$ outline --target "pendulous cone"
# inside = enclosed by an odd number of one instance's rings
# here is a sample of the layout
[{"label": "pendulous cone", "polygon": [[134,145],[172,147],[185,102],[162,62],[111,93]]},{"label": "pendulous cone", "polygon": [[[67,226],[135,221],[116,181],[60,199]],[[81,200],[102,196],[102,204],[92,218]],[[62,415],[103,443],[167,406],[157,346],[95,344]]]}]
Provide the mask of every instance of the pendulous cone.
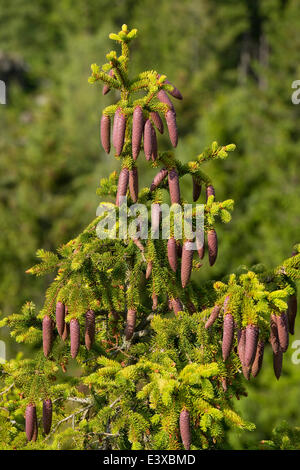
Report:
[{"label": "pendulous cone", "polygon": [[289,330],[290,334],[294,335],[295,321],[297,313],[297,296],[294,294],[289,298],[288,303],[288,318]]},{"label": "pendulous cone", "polygon": [[169,190],[171,202],[171,205],[175,203],[180,204],[180,199],[181,199],[180,195],[180,191],[179,180],[178,174],[175,168],[172,168],[168,173],[168,178]]},{"label": "pendulous cone", "polygon": [[245,346],[244,363],[246,367],[250,367],[252,364],[254,360],[258,343],[259,329],[257,326],[253,325],[247,325],[246,329],[245,342]]},{"label": "pendulous cone", "polygon": [[165,113],[165,117],[168,129],[170,140],[173,147],[176,147],[178,142],[178,134],[175,111],[169,110]]},{"label": "pendulous cone", "polygon": [[209,260],[210,266],[213,266],[216,260],[218,252],[218,241],[216,231],[214,229],[207,231],[207,240],[208,250]]},{"label": "pendulous cone", "polygon": [[234,331],[234,321],[233,316],[229,313],[228,313],[224,316],[223,327],[222,349],[222,352],[223,360],[226,361],[230,354],[232,347],[233,343]]},{"label": "pendulous cone", "polygon": [[264,348],[265,344],[263,340],[259,340],[257,346],[255,357],[251,370],[252,376],[255,377],[258,375],[261,369],[263,361],[264,352]]},{"label": "pendulous cone", "polygon": [[161,89],[157,94],[157,97],[159,101],[167,105],[170,109],[171,110],[175,113],[175,110],[172,102],[165,91]]},{"label": "pendulous cone", "polygon": [[[104,95],[105,95],[110,91],[110,87],[106,84],[103,86],[102,93]],[[112,78],[114,75],[114,74],[113,70],[111,70],[108,72],[108,76],[109,74]]]},{"label": "pendulous cone", "polygon": [[206,188],[206,203],[208,199],[211,195],[215,196],[215,190],[213,185],[208,185]]},{"label": "pendulous cone", "polygon": [[76,318],[72,318],[70,322],[70,337],[71,355],[73,359],[77,356],[79,350],[80,342],[80,326],[78,321]]},{"label": "pendulous cone", "polygon": [[119,118],[121,109],[119,108],[117,108],[116,112],[115,112],[113,124],[112,139],[113,146],[116,148],[117,143],[117,139],[118,123]]},{"label": "pendulous cone", "polygon": [[157,129],[162,135],[164,131],[164,129],[163,122],[158,112],[154,111],[152,112],[150,112],[150,117],[153,123]]},{"label": "pendulous cone", "polygon": [[142,108],[140,106],[136,106],[133,113],[132,126],[132,156],[135,161],[138,157],[140,151],[143,132],[144,126],[144,121]]},{"label": "pendulous cone", "polygon": [[131,170],[129,170],[129,187],[131,199],[132,199],[134,203],[136,203],[138,198],[138,172],[137,167],[133,167],[133,169]]},{"label": "pendulous cone", "polygon": [[150,191],[154,191],[166,177],[168,175],[168,171],[166,168],[162,168],[155,176],[152,182],[150,187]]},{"label": "pendulous cone", "polygon": [[219,314],[221,307],[220,305],[216,304],[213,308],[209,317],[205,324],[205,329],[207,329],[211,327],[216,320]]},{"label": "pendulous cone", "polygon": [[158,154],[158,150],[157,141],[156,132],[154,128],[151,123],[151,132],[152,148],[151,155],[152,161],[155,161],[157,158]]},{"label": "pendulous cone", "polygon": [[43,401],[43,426],[44,432],[46,435],[50,433],[52,422],[52,403],[51,399],[47,399]]},{"label": "pendulous cone", "polygon": [[153,127],[151,121],[148,119],[147,118],[144,128],[144,151],[146,160],[149,161],[151,157],[153,149],[153,140],[152,131]]},{"label": "pendulous cone", "polygon": [[193,201],[195,202],[199,199],[201,192],[201,185],[197,180],[195,176],[194,175],[192,179],[193,181]]},{"label": "pendulous cone", "polygon": [[36,440],[37,434],[37,419],[36,408],[35,404],[31,403],[27,405],[25,413],[25,428],[26,436],[28,441],[32,441],[35,436],[35,440]]},{"label": "pendulous cone", "polygon": [[65,305],[60,301],[58,301],[56,305],[56,325],[59,336],[62,337],[64,331],[65,325]]},{"label": "pendulous cone", "polygon": [[179,298],[173,298],[172,300],[171,298],[171,303],[173,310],[174,314],[177,315],[179,311],[183,311],[183,306]]},{"label": "pendulous cone", "polygon": [[118,186],[116,198],[116,205],[119,206],[120,200],[121,197],[125,197],[127,192],[129,177],[129,173],[128,169],[124,167],[121,171],[119,177],[118,182]]},{"label": "pendulous cone", "polygon": [[190,450],[191,441],[190,420],[190,415],[187,409],[183,409],[180,414],[179,424],[180,430],[181,439],[185,450]]},{"label": "pendulous cone", "polygon": [[289,333],[288,318],[286,313],[282,311],[281,315],[277,316],[276,315],[277,327],[279,344],[282,351],[282,352],[286,352],[288,348],[289,342]]},{"label": "pendulous cone", "polygon": [[86,312],[85,319],[85,344],[87,349],[90,350],[94,342],[95,334],[95,313],[93,310],[89,310]]},{"label": "pendulous cone", "polygon": [[246,330],[244,329],[242,329],[238,331],[238,353],[241,364],[244,365],[245,363],[245,353],[246,335]]},{"label": "pendulous cone", "polygon": [[276,352],[275,354],[273,350],[273,367],[276,378],[277,378],[278,381],[281,375],[282,369],[283,356],[283,352],[279,349],[277,353]]},{"label": "pendulous cone", "polygon": [[136,319],[136,310],[134,309],[128,309],[127,316],[126,326],[125,331],[125,337],[127,341],[131,339],[133,335],[135,329]]},{"label": "pendulous cone", "polygon": [[150,260],[147,264],[146,273],[145,277],[147,278],[145,279],[149,279],[150,275],[151,277],[152,269],[152,261]]},{"label": "pendulous cone", "polygon": [[114,144],[116,152],[116,154],[118,157],[121,153],[123,148],[125,136],[126,126],[126,116],[123,114],[121,109],[119,108],[116,113],[118,112],[118,117],[117,119],[115,132],[114,139]]},{"label": "pendulous cone", "polygon": [[183,288],[185,288],[189,282],[192,270],[193,254],[192,242],[188,240],[184,242],[182,251],[181,272],[181,283]]},{"label": "pendulous cone", "polygon": [[43,351],[46,358],[50,353],[52,348],[53,334],[53,327],[51,318],[47,315],[43,318],[42,326],[43,338]]},{"label": "pendulous cone", "polygon": [[167,245],[168,260],[171,268],[176,274],[177,268],[177,246],[174,237],[172,237],[168,240]]},{"label": "pendulous cone", "polygon": [[274,354],[277,354],[280,349],[279,339],[278,334],[277,323],[277,319],[275,314],[271,314],[270,321],[270,341]]},{"label": "pendulous cone", "polygon": [[250,376],[251,368],[250,366],[247,366],[243,364],[242,367],[242,371],[244,376],[246,380],[250,380]]},{"label": "pendulous cone", "polygon": [[110,117],[107,115],[102,115],[100,127],[100,134],[102,146],[106,153],[109,154],[110,152]]}]

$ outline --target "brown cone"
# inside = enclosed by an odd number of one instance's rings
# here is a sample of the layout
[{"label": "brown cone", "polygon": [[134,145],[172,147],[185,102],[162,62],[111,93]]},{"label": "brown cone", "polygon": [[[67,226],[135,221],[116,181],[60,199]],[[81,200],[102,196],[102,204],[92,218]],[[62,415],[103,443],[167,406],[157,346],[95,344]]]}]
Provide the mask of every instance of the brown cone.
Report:
[{"label": "brown cone", "polygon": [[246,380],[250,380],[250,374],[251,368],[248,366],[242,365],[242,370],[243,374],[246,379]]},{"label": "brown cone", "polygon": [[186,450],[190,450],[191,441],[190,422],[190,415],[188,411],[189,410],[183,409],[180,414],[180,423],[179,421],[180,429],[180,433],[183,445],[185,449]]},{"label": "brown cone", "polygon": [[233,316],[229,313],[224,316],[223,329],[222,350],[222,352],[223,360],[226,361],[231,351],[233,343],[234,331],[234,321]]},{"label": "brown cone", "polygon": [[206,203],[208,199],[211,195],[215,196],[215,190],[213,186],[212,185],[208,185],[206,188]]},{"label": "brown cone", "polygon": [[205,329],[207,329],[212,326],[215,321],[217,318],[219,314],[221,307],[220,305],[216,304],[213,308],[209,317],[205,324]]},{"label": "brown cone", "polygon": [[172,102],[165,91],[164,90],[160,90],[157,94],[157,97],[159,101],[165,104],[174,112],[174,107]]},{"label": "brown cone", "polygon": [[199,199],[201,192],[201,184],[199,184],[195,176],[194,175],[192,179],[193,181],[193,201],[195,202]]},{"label": "brown cone", "polygon": [[56,325],[59,336],[62,337],[64,331],[65,325],[65,307],[63,303],[59,301],[58,301],[56,305]]},{"label": "brown cone", "polygon": [[179,311],[183,311],[183,306],[179,298],[173,298],[171,301],[172,307],[175,315],[177,315]]},{"label": "brown cone", "polygon": [[180,204],[180,192],[179,179],[178,174],[175,168],[174,168],[169,171],[168,176],[169,191],[170,193],[171,204],[177,203]]},{"label": "brown cone", "polygon": [[135,168],[134,166],[132,170],[129,170],[129,185],[130,195],[133,202],[136,203],[138,198],[138,171],[136,167]]},{"label": "brown cone", "polygon": [[264,341],[260,340],[259,339],[256,351],[255,359],[254,360],[251,371],[253,377],[256,377],[259,373],[261,369],[263,361],[264,349]]},{"label": "brown cone", "polygon": [[116,122],[115,138],[115,142],[114,146],[115,146],[116,154],[118,157],[121,153],[123,148],[125,136],[126,124],[126,118],[125,116],[119,108],[117,123]]},{"label": "brown cone", "polygon": [[168,259],[171,268],[176,274],[177,266],[177,253],[176,242],[174,238],[172,236],[168,241],[167,243]]},{"label": "brown cone", "polygon": [[108,155],[110,152],[110,117],[106,115],[102,115],[101,122],[100,131],[101,141],[103,148]]},{"label": "brown cone", "polygon": [[157,141],[156,132],[154,128],[151,123],[151,130],[152,150],[151,155],[152,161],[155,161],[158,155]]},{"label": "brown cone", "polygon": [[281,375],[283,358],[283,352],[280,350],[276,353],[273,352],[273,366],[275,375],[277,379],[278,381]]},{"label": "brown cone", "polygon": [[144,121],[142,109],[139,105],[134,110],[133,114],[132,127],[132,152],[133,158],[135,161],[138,157],[140,150],[144,126]]},{"label": "brown cone", "polygon": [[119,199],[126,196],[128,185],[129,176],[129,172],[127,168],[122,168],[122,169],[119,176],[118,184],[118,188],[116,198],[116,205],[119,206]]},{"label": "brown cone", "polygon": [[150,160],[153,148],[152,146],[153,142],[152,137],[152,131],[153,127],[151,121],[148,119],[147,118],[144,128],[144,151],[146,160]]},{"label": "brown cone", "polygon": [[173,90],[172,91],[168,91],[169,94],[175,98],[179,100],[181,100],[183,99],[182,95],[178,89],[168,80],[167,79],[163,82],[168,84],[172,86],[173,86]]},{"label": "brown cone", "polygon": [[71,351],[71,355],[73,359],[77,356],[79,350],[80,342],[80,326],[78,321],[76,318],[72,318],[70,322],[70,335]]},{"label": "brown cone", "polygon": [[247,325],[246,329],[245,348],[244,363],[246,367],[251,367],[255,357],[258,341],[259,330],[257,326],[253,325]]},{"label": "brown cone", "polygon": [[85,321],[85,344],[87,349],[90,350],[94,342],[95,334],[95,314],[93,310],[89,310],[86,312]]},{"label": "brown cone", "polygon": [[46,358],[50,353],[52,348],[53,334],[53,327],[51,318],[47,315],[43,318],[42,328],[43,330],[43,351]]},{"label": "brown cone", "polygon": [[136,319],[136,310],[132,309],[129,309],[127,313],[127,321],[125,331],[125,336],[127,341],[131,339],[133,335],[135,327]]},{"label": "brown cone", "polygon": [[166,168],[163,168],[157,173],[152,182],[150,187],[150,191],[154,191],[165,178],[168,174],[168,172]]},{"label": "brown cone", "polygon": [[114,147],[116,148],[117,142],[118,126],[118,122],[120,115],[121,110],[122,109],[118,108],[115,113],[114,118],[113,124],[112,141]]},{"label": "brown cone", "polygon": [[[105,95],[110,91],[110,88],[106,83],[103,87],[102,94]],[[112,78],[114,75],[114,74],[113,70],[111,70],[108,72],[108,76],[109,74]]]},{"label": "brown cone", "polygon": [[271,314],[270,323],[270,341],[274,354],[276,354],[279,352],[280,348],[279,340],[278,335],[277,323],[277,319],[275,314]]},{"label": "brown cone", "polygon": [[163,134],[164,130],[163,122],[159,114],[160,113],[153,111],[155,112],[150,112],[150,117],[155,126],[160,133]]},{"label": "brown cone", "polygon": [[282,352],[286,352],[288,348],[289,342],[288,318],[286,313],[282,311],[281,315],[276,317],[277,324],[278,336],[280,347],[282,351]]},{"label": "brown cone", "polygon": [[33,440],[33,439],[37,433],[37,423],[36,406],[31,403],[27,405],[25,413],[25,429],[27,440],[29,441]]},{"label": "brown cone", "polygon": [[245,329],[241,329],[238,333],[238,353],[240,360],[241,364],[244,365],[245,363],[245,353],[246,335],[246,331]]},{"label": "brown cone", "polygon": [[176,147],[178,142],[178,134],[175,111],[170,110],[166,113],[165,117],[168,129],[170,140],[171,142],[173,147]]},{"label": "brown cone", "polygon": [[159,238],[159,231],[161,216],[161,207],[159,203],[153,203],[151,206],[151,235],[152,239],[156,239]]},{"label": "brown cone", "polygon": [[294,294],[289,298],[288,303],[288,316],[289,330],[290,334],[294,335],[295,321],[297,313],[297,296]]},{"label": "brown cone", "polygon": [[209,260],[210,266],[213,266],[216,260],[218,252],[218,241],[216,232],[214,229],[207,231],[207,240],[208,248]]},{"label": "brown cone", "polygon": [[181,283],[183,288],[185,288],[189,282],[192,270],[193,252],[194,254],[192,247],[192,242],[188,241],[184,241],[182,252],[181,273]]},{"label": "brown cone", "polygon": [[147,280],[151,275],[152,271],[152,261],[150,260],[147,265],[146,274],[145,278],[146,277]]},{"label": "brown cone", "polygon": [[52,403],[51,399],[47,399],[43,401],[43,426],[44,432],[45,434],[49,434],[51,428],[52,420]]}]

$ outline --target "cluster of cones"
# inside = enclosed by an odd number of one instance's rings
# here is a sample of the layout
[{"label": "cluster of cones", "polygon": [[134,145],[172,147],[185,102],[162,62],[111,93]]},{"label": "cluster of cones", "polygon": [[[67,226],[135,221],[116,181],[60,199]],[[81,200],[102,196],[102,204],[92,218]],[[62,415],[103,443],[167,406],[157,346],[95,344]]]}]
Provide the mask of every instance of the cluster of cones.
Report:
[{"label": "cluster of cones", "polygon": [[[297,300],[296,295],[292,295],[289,300],[287,312],[282,312],[277,315],[272,313],[270,321],[270,341],[273,352],[273,365],[276,378],[280,378],[282,369],[283,353],[287,351],[289,343],[289,333],[294,335],[294,328],[297,311]],[[262,366],[264,353],[265,342],[259,338],[259,327],[255,325],[250,324],[243,328],[237,330],[238,349],[238,353],[242,367],[243,374],[248,381],[250,378],[250,373],[253,377],[257,376]],[[223,326],[222,351],[223,360],[226,361],[229,356],[233,346],[236,327],[232,313],[226,313],[229,301],[229,296],[227,296],[224,302],[223,306],[216,304],[213,309],[205,325],[206,330],[215,322],[222,308],[224,313]]]},{"label": "cluster of cones", "polygon": [[[78,353],[80,345],[80,325],[77,318],[72,318],[69,324],[65,322],[65,317],[68,312],[67,307],[60,300],[56,305],[56,327],[59,335],[64,342],[70,335],[70,349],[72,358],[76,357]],[[54,332],[53,333],[54,322],[47,314],[43,319],[42,327],[43,331],[43,349],[45,357],[48,357],[52,348]],[[85,344],[87,349],[90,350],[94,341],[95,333],[95,314],[93,310],[87,310],[85,317]]]},{"label": "cluster of cones", "polygon": [[[26,408],[25,415],[25,429],[27,440],[35,442],[38,436],[38,422],[36,409],[36,405],[33,403],[29,403]],[[51,399],[47,399],[43,401],[43,414],[42,419],[43,429],[45,434],[49,434],[51,429],[52,421],[52,403]]]}]

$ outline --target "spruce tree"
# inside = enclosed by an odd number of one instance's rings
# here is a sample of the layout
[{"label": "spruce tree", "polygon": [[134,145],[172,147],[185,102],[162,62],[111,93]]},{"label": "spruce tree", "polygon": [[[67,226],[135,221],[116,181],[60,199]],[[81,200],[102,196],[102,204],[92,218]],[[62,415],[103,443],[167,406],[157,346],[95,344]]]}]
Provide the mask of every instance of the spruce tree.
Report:
[{"label": "spruce tree", "polygon": [[[222,279],[197,284],[191,276],[193,271],[202,270],[203,258],[213,265],[222,254],[222,244],[218,254],[217,222],[230,223],[233,200],[218,201],[213,180],[202,169],[206,162],[226,158],[236,146],[214,143],[186,164],[176,160],[173,150],[161,150],[157,134],[167,129],[172,147],[176,147],[178,139],[175,108],[171,98],[182,99],[181,93],[164,75],[153,70],[147,70],[132,78],[129,72],[130,44],[138,34],[124,24],[120,33],[109,35],[121,48],[121,54],[111,50],[103,67],[93,64],[90,83],[103,83],[103,95],[115,88],[119,93],[119,101],[103,110],[100,127],[101,142],[106,153],[114,153],[120,164],[120,170],[101,180],[97,193],[106,199],[100,202],[98,215],[79,235],[53,252],[39,250],[37,254],[41,261],[27,272],[37,276],[56,274],[47,291],[43,307],[38,313],[33,302],[26,302],[20,313],[8,316],[0,324],[9,326],[12,337],[18,342],[32,345],[36,352],[34,358],[18,357],[1,365],[0,443],[3,449],[168,449],[209,449],[222,446],[225,430],[230,426],[242,430],[253,430],[255,425],[246,421],[234,411],[234,400],[247,395],[246,382],[258,375],[262,366],[265,346],[270,342],[267,354],[273,353],[275,377],[279,378],[282,368],[283,353],[287,350],[289,334],[293,334],[296,311],[296,282],[300,276],[300,245],[295,246],[292,255],[278,266],[269,268],[262,265],[244,266]],[[204,207],[204,238],[201,232],[191,239],[197,213],[196,205],[192,206],[190,226],[184,225],[183,237],[175,236],[179,218],[171,216],[169,239],[152,236],[163,227],[166,218],[161,216],[161,205],[168,200],[178,212],[181,225],[183,212],[179,210],[186,204],[180,193],[180,179],[190,177],[192,202],[202,202]],[[143,154],[157,174],[148,187],[138,189],[138,166]],[[128,222],[138,230],[121,235],[120,215],[124,209],[122,197],[128,197]],[[147,209],[148,233],[141,234],[142,219],[129,206],[136,202]],[[119,217],[108,226],[106,238],[99,236],[99,228],[108,215],[113,213]],[[197,249],[189,250],[194,240]]]}]

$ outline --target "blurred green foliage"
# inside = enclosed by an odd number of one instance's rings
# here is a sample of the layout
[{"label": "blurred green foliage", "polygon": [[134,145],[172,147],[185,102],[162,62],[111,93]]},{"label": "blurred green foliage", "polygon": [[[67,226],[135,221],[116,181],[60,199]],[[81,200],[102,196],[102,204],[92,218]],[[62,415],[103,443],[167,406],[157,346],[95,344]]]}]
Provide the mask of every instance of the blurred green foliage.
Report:
[{"label": "blurred green foliage", "polygon": [[[99,144],[99,120],[102,108],[114,100],[113,92],[105,98],[87,82],[91,63],[102,62],[108,47],[108,33],[124,23],[139,29],[140,37],[133,50],[134,73],[148,66],[167,76],[182,92],[184,99],[177,107],[180,140],[176,153],[176,158],[186,161],[200,153],[206,145],[216,139],[219,143],[236,142],[238,151],[228,161],[215,163],[208,169],[214,179],[218,200],[232,198],[236,201],[232,224],[219,229],[220,257],[214,268],[203,267],[198,281],[221,276],[244,264],[262,263],[275,265],[290,254],[293,244],[299,241],[300,204],[299,161],[300,157],[299,130],[300,106],[291,104],[292,82],[300,77],[298,54],[300,19],[299,5],[296,0],[125,0],[69,0],[28,2],[24,0],[0,1],[0,79],[5,80],[8,91],[7,105],[0,108],[0,223],[0,307],[6,314],[18,310],[25,300],[32,299],[39,305],[49,279],[37,281],[24,273],[34,262],[37,248],[51,249],[73,237],[94,217],[98,200],[95,192],[99,179],[118,167],[112,156],[105,155]],[[240,402],[244,417],[257,423],[257,431],[246,437],[229,436],[227,445],[236,448],[254,447],[261,439],[272,440],[272,428],[285,418],[291,425],[299,422],[299,368],[287,358],[282,379],[275,384],[271,364],[264,368],[256,385],[250,387],[249,398]],[[153,175],[140,156],[139,165],[143,168],[141,185],[149,184]],[[190,186],[187,180],[182,195],[190,198]],[[167,139],[163,136],[158,145],[167,148]]]}]

